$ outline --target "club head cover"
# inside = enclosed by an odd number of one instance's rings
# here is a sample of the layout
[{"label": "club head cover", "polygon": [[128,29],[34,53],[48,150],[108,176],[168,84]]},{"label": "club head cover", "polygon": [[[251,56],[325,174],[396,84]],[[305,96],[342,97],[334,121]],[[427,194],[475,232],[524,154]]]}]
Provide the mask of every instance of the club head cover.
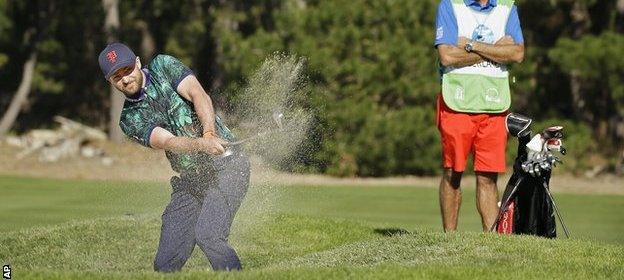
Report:
[{"label": "club head cover", "polygon": [[543,130],[541,134],[543,138],[547,140],[554,139],[562,139],[564,134],[563,133],[563,127],[561,126],[552,126]]},{"label": "club head cover", "polygon": [[531,118],[515,113],[509,113],[506,117],[506,126],[507,130],[512,136],[517,137],[522,137],[527,135],[531,133],[529,129],[532,122]]}]

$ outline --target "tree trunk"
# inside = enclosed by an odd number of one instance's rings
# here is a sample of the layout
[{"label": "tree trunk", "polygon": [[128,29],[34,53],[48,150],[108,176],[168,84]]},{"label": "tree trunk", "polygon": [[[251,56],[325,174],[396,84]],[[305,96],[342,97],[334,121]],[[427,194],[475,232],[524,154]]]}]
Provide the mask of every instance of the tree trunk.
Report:
[{"label": "tree trunk", "polygon": [[[124,138],[123,133],[119,125],[120,114],[123,107],[124,99],[123,94],[111,85],[110,88],[110,100],[109,121],[109,139],[114,142],[119,143],[123,142]],[[106,34],[108,43],[112,43],[117,41],[117,32],[120,26],[120,23],[118,7],[118,0],[102,0],[102,4],[106,14],[104,26],[104,30]]]},{"label": "tree trunk", "polygon": [[154,37],[150,31],[149,26],[147,22],[142,20],[137,20],[136,25],[139,30],[141,34],[141,54],[142,60],[146,65],[150,61],[156,50],[156,45]]},{"label": "tree trunk", "polygon": [[31,90],[34,71],[37,59],[37,53],[34,47],[28,59],[24,64],[22,78],[19,86],[16,93],[13,97],[9,106],[0,123],[0,138],[6,135],[6,134],[13,125],[16,119],[23,104],[27,99],[28,95]]},{"label": "tree trunk", "polygon": [[618,32],[624,32],[624,0],[618,0],[616,4],[616,10],[617,12],[615,22],[615,31]]},{"label": "tree trunk", "polygon": [[[624,122],[622,122],[622,118],[621,116],[617,122],[616,120],[615,129],[616,133],[615,136],[617,140],[616,143],[620,142],[620,146],[618,150],[619,154],[619,158],[616,164],[615,173],[620,176],[624,175]],[[617,32],[624,32],[624,0],[618,0],[616,8],[618,13],[617,17],[616,28],[615,26]]]},{"label": "tree trunk", "polygon": [[[206,46],[209,53],[209,58],[207,68],[209,75],[211,78],[209,82],[210,94],[217,108],[228,108],[226,104],[226,99],[222,94],[217,95],[213,94],[223,87],[225,78],[221,68],[223,67],[224,55],[223,45],[220,37],[215,35],[210,31],[208,41]],[[227,3],[218,3],[218,4],[210,6],[208,12],[213,19],[213,22],[206,26],[207,30],[211,30],[216,27],[211,25],[219,25],[220,17],[216,14],[217,7],[220,5],[224,5]]]},{"label": "tree trunk", "polygon": [[[575,70],[573,70],[570,75],[570,85],[572,100],[572,104],[574,108],[574,111],[578,118],[591,121],[594,119],[592,114],[585,111],[586,102],[582,94],[582,81],[579,73]],[[589,21],[590,17],[585,3],[577,1],[573,5],[572,9],[570,12],[570,16],[572,20],[572,39],[580,39],[586,32],[589,27]]]}]

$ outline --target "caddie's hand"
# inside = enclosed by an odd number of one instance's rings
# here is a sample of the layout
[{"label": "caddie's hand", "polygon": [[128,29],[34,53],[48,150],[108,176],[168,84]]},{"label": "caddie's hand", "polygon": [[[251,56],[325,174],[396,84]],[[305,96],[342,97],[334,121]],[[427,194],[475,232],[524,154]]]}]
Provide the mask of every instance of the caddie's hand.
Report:
[{"label": "caddie's hand", "polygon": [[515,42],[511,36],[506,35],[506,36],[503,37],[496,42],[495,45],[511,45],[515,44]]},{"label": "caddie's hand", "polygon": [[461,36],[459,37],[458,38],[458,42],[457,44],[459,48],[464,49],[464,46],[471,41],[470,40],[470,39],[466,37]]}]

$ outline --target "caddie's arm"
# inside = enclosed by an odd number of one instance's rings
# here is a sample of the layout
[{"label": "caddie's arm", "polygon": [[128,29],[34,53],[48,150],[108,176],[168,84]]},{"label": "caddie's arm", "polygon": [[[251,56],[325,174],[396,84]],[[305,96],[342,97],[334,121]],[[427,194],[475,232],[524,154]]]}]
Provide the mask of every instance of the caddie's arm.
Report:
[{"label": "caddie's arm", "polygon": [[475,53],[468,53],[463,49],[453,45],[442,44],[437,46],[437,48],[441,64],[446,67],[462,67],[472,65],[483,61],[483,58],[479,54]]},{"label": "caddie's arm", "polygon": [[[501,64],[520,63],[524,60],[524,55],[525,49],[524,44],[516,44],[510,36],[505,36],[495,44],[490,44],[473,41],[473,48],[472,52],[482,56],[487,59]],[[458,41],[459,45],[465,44],[469,42],[469,39],[461,36]]]},{"label": "caddie's arm", "polygon": [[440,63],[445,67],[458,67],[456,68],[472,65],[480,62],[484,59],[476,53],[469,53],[464,50],[464,45],[457,45],[458,33],[458,28],[457,21],[450,0],[444,0],[439,2],[436,18],[436,37],[434,41],[434,45],[438,52]]},{"label": "caddie's arm", "polygon": [[216,137],[209,138],[205,137],[199,138],[184,137],[176,136],[167,130],[161,127],[155,127],[152,131],[150,136],[149,143],[152,148],[161,149],[178,153],[194,153],[203,152],[214,155],[220,155],[225,151],[223,147],[219,142],[220,139]]}]

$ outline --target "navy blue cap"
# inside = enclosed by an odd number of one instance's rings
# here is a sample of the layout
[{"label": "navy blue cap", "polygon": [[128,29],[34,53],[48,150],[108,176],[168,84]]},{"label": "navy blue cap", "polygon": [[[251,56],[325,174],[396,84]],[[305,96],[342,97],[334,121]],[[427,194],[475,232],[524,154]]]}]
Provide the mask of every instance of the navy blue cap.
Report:
[{"label": "navy blue cap", "polygon": [[135,65],[136,56],[131,49],[127,46],[121,43],[110,43],[99,55],[99,65],[107,81],[114,72],[122,68]]}]

